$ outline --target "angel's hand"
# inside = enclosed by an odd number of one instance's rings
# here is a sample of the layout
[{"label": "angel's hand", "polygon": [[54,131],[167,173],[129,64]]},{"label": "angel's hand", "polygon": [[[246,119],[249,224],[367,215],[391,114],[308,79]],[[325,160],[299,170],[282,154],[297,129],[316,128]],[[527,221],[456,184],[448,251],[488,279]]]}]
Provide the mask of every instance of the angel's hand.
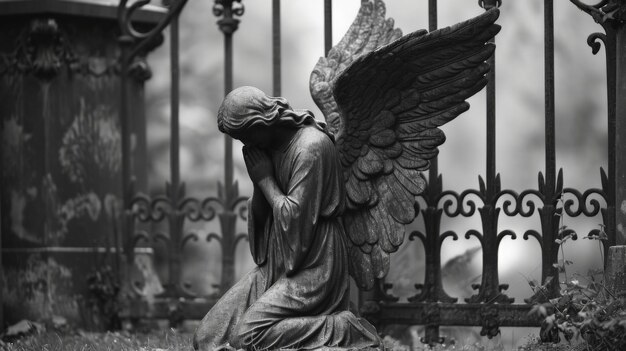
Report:
[{"label": "angel's hand", "polygon": [[269,177],[273,177],[273,166],[270,158],[267,153],[262,150],[255,147],[248,147],[244,146],[243,151],[244,160],[247,168],[248,173],[251,179],[254,184],[258,184],[264,179]]}]

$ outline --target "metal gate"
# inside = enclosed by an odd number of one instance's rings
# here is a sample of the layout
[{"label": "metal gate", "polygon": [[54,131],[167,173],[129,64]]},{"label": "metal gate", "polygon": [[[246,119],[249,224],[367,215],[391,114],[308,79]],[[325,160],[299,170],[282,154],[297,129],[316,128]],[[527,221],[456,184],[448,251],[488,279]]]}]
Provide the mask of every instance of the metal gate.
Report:
[{"label": "metal gate", "polygon": [[[554,11],[553,0],[545,0],[543,4],[544,20],[545,114],[545,169],[539,172],[537,187],[520,191],[502,188],[496,165],[496,59],[492,58],[486,101],[486,168],[476,187],[458,192],[444,189],[436,159],[430,166],[427,190],[415,201],[415,208],[424,221],[424,229],[409,233],[409,240],[420,239],[425,249],[426,272],[424,282],[417,285],[418,291],[408,302],[398,302],[386,292],[391,285],[381,282],[373,291],[361,293],[360,310],[379,327],[390,324],[426,325],[425,343],[440,342],[439,326],[482,326],[481,335],[496,336],[501,326],[539,326],[540,320],[529,314],[532,303],[559,295],[558,253],[562,239],[577,236],[573,230],[560,227],[559,216],[602,216],[604,228],[593,230],[587,235],[606,238],[601,241],[605,252],[617,242],[617,231],[626,221],[623,209],[626,205],[626,155],[624,151],[626,134],[626,76],[621,71],[626,65],[626,34],[623,23],[626,18],[626,2],[622,0],[604,0],[592,6],[577,0],[570,0],[573,4],[589,14],[603,27],[605,33],[592,33],[587,41],[596,54],[602,41],[606,49],[608,122],[608,168],[601,171],[601,189],[575,189],[564,186],[562,169],[556,170],[555,134]],[[179,151],[179,16],[187,0],[169,0],[168,14],[160,24],[147,33],[140,32],[131,25],[133,12],[148,2],[142,0],[129,5],[122,0],[118,9],[122,49],[122,136],[124,200],[123,238],[126,260],[132,262],[133,249],[139,241],[163,240],[168,242],[169,282],[150,316],[168,316],[175,322],[182,318],[201,318],[218,296],[196,296],[181,278],[181,250],[187,243],[201,239],[218,240],[222,249],[221,294],[233,284],[235,247],[247,237],[245,233],[236,233],[236,222],[245,219],[245,198],[240,196],[233,175],[232,140],[225,136],[224,180],[216,197],[201,199],[188,196],[180,176]],[[137,193],[133,186],[133,173],[130,157],[130,144],[127,81],[137,55],[162,35],[162,31],[169,26],[170,35],[171,81],[170,177],[162,196],[152,197]],[[481,244],[483,264],[481,282],[473,286],[477,293],[462,303],[447,295],[442,286],[440,248],[446,238],[458,239],[459,233],[441,230],[443,216],[450,218],[480,216],[481,227],[464,232],[465,238],[476,237]],[[501,283],[498,273],[498,249],[502,240],[520,236],[525,240],[538,240],[542,259],[541,281],[547,283],[543,291],[519,304],[507,296],[508,285]],[[218,27],[224,36],[224,94],[232,89],[233,36],[245,11],[241,0],[214,0],[213,13],[219,18]],[[273,96],[281,95],[280,0],[272,0]],[[516,233],[510,230],[498,230],[501,216],[539,217],[541,229]],[[221,235],[212,233],[203,238],[195,234],[184,234],[183,228],[186,221],[210,221],[217,217],[221,226]],[[329,51],[332,45],[332,0],[324,0],[325,50]],[[164,221],[168,224],[168,235],[140,231],[141,223]],[[429,0],[429,31],[437,28],[437,0]],[[486,10],[501,6],[502,0],[480,0],[477,5]],[[136,305],[129,308],[129,316],[145,316],[147,312]]]}]

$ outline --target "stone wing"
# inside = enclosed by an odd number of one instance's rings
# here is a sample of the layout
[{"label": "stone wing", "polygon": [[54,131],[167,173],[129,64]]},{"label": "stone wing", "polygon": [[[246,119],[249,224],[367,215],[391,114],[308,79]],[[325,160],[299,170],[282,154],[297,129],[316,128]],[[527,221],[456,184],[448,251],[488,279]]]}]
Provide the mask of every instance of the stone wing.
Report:
[{"label": "stone wing", "polygon": [[403,33],[398,29],[394,29],[394,19],[385,19],[385,5],[381,0],[369,1],[363,1],[357,16],[340,42],[329,51],[328,56],[319,59],[310,76],[310,91],[313,99],[324,115],[330,131],[335,134],[339,131],[341,121],[337,105],[333,96],[332,85],[333,80],[341,74],[356,58],[366,54],[401,37]]},{"label": "stone wing", "polygon": [[395,252],[404,240],[404,226],[416,218],[414,207],[415,196],[423,191],[426,182],[420,172],[428,169],[430,159],[436,156],[445,136],[438,127],[448,122],[470,107],[465,100],[486,86],[489,66],[485,61],[492,55],[495,47],[490,41],[501,28],[493,22],[500,16],[498,10],[494,9],[465,22],[428,33],[419,31],[407,35],[383,47],[357,58],[335,79],[333,92],[341,120],[336,142],[344,172],[347,194],[347,208],[343,218],[350,248],[350,272],[362,289],[372,288],[375,278],[383,278],[388,272],[390,253]]}]

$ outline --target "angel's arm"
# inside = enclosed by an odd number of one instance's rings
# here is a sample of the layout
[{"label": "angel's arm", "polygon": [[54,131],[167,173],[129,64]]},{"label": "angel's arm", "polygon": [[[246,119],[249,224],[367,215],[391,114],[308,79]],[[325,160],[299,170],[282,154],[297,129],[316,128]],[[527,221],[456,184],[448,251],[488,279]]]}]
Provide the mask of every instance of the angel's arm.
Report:
[{"label": "angel's arm", "polygon": [[267,248],[269,231],[268,228],[271,224],[271,206],[267,200],[267,195],[264,194],[259,184],[260,179],[271,177],[273,180],[271,160],[263,158],[264,152],[244,146],[243,152],[245,163],[254,186],[253,194],[248,203],[249,214],[248,229],[250,247],[252,255],[256,264],[260,266],[265,263],[267,255]]},{"label": "angel's arm", "polygon": [[[334,185],[343,186],[342,181],[328,182],[328,175],[334,174],[331,169],[334,165],[331,153],[335,152],[331,140],[319,140],[312,142],[308,141],[298,146],[298,150],[287,154],[289,158],[283,161],[285,168],[280,171],[288,172],[289,179],[284,189],[281,189],[274,176],[259,179],[259,187],[267,198],[272,210],[273,230],[271,235],[277,235],[277,239],[282,248],[287,274],[297,272],[302,262],[306,257],[311,247],[316,227],[320,216],[325,215],[324,211],[334,206],[325,206],[333,201],[325,201],[331,193],[337,196],[336,192],[328,188]],[[323,138],[328,139],[324,134]]]}]

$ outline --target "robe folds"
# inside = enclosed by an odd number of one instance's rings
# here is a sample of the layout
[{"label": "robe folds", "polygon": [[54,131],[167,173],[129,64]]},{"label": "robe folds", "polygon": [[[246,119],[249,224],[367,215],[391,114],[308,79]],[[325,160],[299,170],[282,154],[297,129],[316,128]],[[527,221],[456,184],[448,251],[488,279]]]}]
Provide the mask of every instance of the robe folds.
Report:
[{"label": "robe folds", "polygon": [[302,126],[283,150],[272,153],[275,178],[284,195],[272,209],[261,193],[257,189],[249,201],[248,225],[250,249],[257,267],[247,274],[222,297],[203,319],[194,336],[194,348],[204,351],[216,350],[221,347],[252,350],[297,349],[310,350],[326,346],[358,348],[379,346],[380,342],[375,330],[368,322],[356,317],[349,309],[349,285],[347,239],[340,216],[344,210],[345,192],[342,170],[334,144],[326,134],[312,126]]}]

